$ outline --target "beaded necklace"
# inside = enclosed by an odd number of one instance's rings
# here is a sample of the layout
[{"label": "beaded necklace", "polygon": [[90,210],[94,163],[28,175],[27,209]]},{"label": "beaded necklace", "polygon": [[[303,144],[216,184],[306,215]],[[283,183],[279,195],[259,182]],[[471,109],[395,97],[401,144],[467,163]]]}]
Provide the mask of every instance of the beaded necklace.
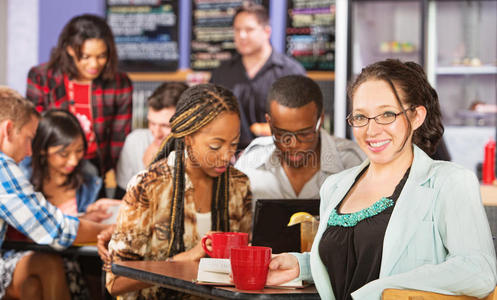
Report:
[{"label": "beaded necklace", "polygon": [[[327,222],[328,226],[352,227],[356,225],[361,221],[365,219],[376,215],[382,212],[396,203],[393,199],[397,199],[405,184],[409,175],[411,168],[409,167],[406,171],[403,177],[400,181],[395,188],[394,192],[391,196],[387,197],[383,197],[372,205],[359,211],[349,214],[339,214],[336,208],[333,209]],[[367,170],[365,169],[357,176],[356,180]],[[339,204],[337,207],[341,206]]]},{"label": "beaded necklace", "polygon": [[328,220],[328,226],[354,227],[356,224],[365,219],[376,215],[380,213],[389,207],[394,206],[394,200],[384,197],[383,197],[372,205],[359,211],[349,214],[338,214],[336,208],[332,211]]}]

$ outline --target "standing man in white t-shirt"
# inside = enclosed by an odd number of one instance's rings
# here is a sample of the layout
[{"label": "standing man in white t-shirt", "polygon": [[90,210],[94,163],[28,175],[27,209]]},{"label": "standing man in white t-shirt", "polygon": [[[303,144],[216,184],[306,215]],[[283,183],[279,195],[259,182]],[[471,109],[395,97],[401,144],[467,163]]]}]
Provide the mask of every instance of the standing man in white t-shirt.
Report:
[{"label": "standing man in white t-shirt", "polygon": [[159,86],[147,100],[148,111],[147,114],[148,128],[136,129],[131,132],[127,137],[119,159],[117,165],[116,179],[117,183],[115,198],[123,198],[128,181],[137,173],[148,166],[159,149],[162,142],[171,131],[169,121],[175,112],[176,103],[179,99],[182,92],[188,88],[186,84],[178,82],[166,82]]}]

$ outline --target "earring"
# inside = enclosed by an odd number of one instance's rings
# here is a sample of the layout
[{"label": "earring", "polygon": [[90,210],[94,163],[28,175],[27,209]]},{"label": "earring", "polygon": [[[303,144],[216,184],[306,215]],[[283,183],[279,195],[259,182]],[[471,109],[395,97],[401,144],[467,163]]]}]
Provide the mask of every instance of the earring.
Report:
[{"label": "earring", "polygon": [[198,165],[198,161],[197,160],[193,154],[193,151],[190,145],[186,145],[186,150],[188,159],[192,162],[193,165]]}]

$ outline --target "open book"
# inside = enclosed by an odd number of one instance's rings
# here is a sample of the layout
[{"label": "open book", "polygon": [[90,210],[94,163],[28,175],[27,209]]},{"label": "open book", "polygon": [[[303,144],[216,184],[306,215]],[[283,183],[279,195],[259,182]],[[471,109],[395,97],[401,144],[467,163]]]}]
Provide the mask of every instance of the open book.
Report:
[{"label": "open book", "polygon": [[[199,265],[197,277],[197,283],[202,284],[206,284],[231,286],[235,285],[230,280],[229,274],[231,273],[230,259],[208,258],[201,258]],[[308,284],[300,280],[293,280],[277,286],[272,286],[270,287],[289,288],[302,288],[308,286]]]}]

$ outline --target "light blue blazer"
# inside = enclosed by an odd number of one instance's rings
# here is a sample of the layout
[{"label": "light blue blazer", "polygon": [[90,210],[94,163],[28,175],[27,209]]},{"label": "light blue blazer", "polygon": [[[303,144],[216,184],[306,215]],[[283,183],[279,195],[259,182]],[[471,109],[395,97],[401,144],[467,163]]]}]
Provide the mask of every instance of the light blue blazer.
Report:
[{"label": "light blue blazer", "polygon": [[[379,279],[369,283],[352,293],[353,299],[380,299],[382,291],[387,288],[410,289],[429,291],[452,295],[465,295],[484,297],[496,287],[496,256],[486,215],[481,201],[478,180],[473,173],[453,163],[433,160],[420,149],[414,145],[414,158],[409,176],[395,206],[385,233]],[[318,248],[321,237],[326,228],[330,213],[344,197],[353,184],[357,175],[370,163],[367,159],[361,165],[328,177],[321,188],[320,225],[310,253],[295,254],[299,260],[300,268],[300,279],[313,280],[322,299],[335,299],[327,271],[320,258]]]}]

